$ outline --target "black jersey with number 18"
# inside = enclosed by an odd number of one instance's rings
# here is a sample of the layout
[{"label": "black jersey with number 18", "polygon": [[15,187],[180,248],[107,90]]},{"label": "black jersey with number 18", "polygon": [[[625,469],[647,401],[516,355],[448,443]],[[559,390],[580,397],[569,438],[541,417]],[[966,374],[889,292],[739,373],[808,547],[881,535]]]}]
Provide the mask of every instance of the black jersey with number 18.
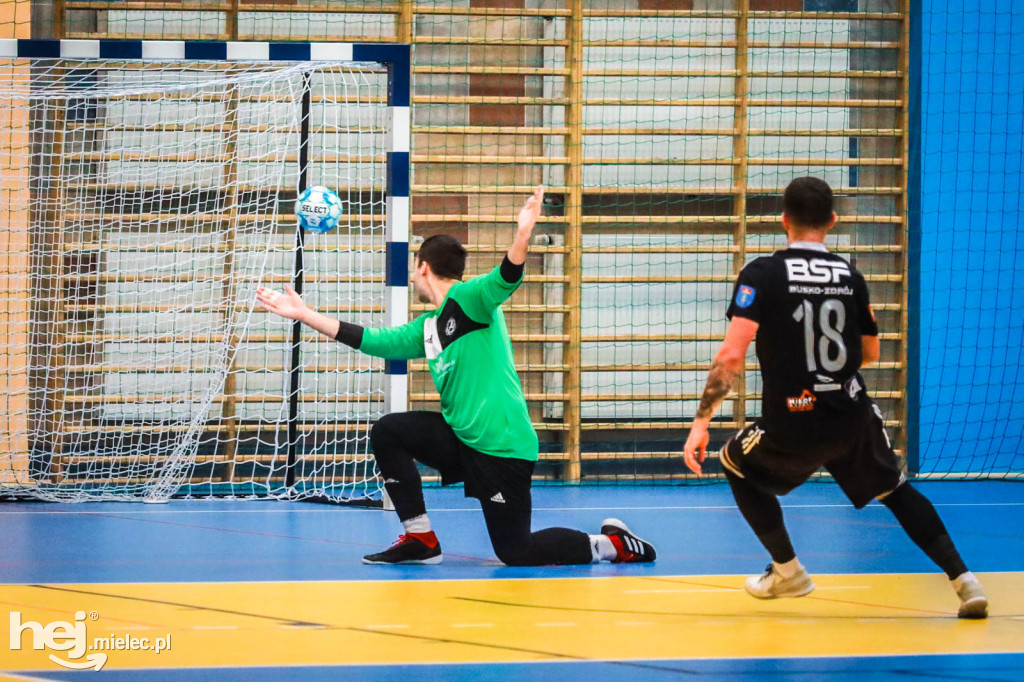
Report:
[{"label": "black jersey with number 18", "polygon": [[864,277],[843,258],[830,253],[820,244],[800,242],[770,256],[758,258],[745,266],[738,277],[727,313],[728,318],[741,317],[757,322],[756,349],[763,380],[762,411],[764,420],[780,438],[797,440],[828,434],[839,435],[851,412],[867,408],[870,403],[859,369],[862,361],[862,335],[877,336],[878,330],[871,308]]}]

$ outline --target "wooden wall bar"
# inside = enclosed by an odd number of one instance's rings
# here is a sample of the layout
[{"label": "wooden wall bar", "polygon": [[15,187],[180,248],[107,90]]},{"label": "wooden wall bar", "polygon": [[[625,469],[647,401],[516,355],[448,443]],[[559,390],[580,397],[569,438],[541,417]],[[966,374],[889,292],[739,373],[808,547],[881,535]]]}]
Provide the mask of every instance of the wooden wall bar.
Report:
[{"label": "wooden wall bar", "polygon": [[[748,259],[776,248],[780,189],[789,173],[822,174],[834,179],[842,218],[836,242],[868,276],[883,332],[883,362],[866,373],[903,451],[906,339],[907,2],[880,0],[860,5],[869,11],[851,12],[838,0],[831,11],[804,11],[802,1],[730,0],[462,0],[313,3],[243,0],[204,2],[64,0],[60,37],[252,39],[411,42],[414,46],[413,234],[420,237],[443,231],[459,235],[469,246],[471,275],[497,265],[511,235],[515,211],[534,184],[547,183],[550,195],[524,285],[506,308],[524,386],[543,445],[541,477],[568,480],[641,480],[686,478],[677,455],[716,342],[720,339],[729,282]],[[716,434],[719,440],[758,413],[756,365],[750,364],[741,393],[729,401]],[[411,391],[414,408],[436,408],[436,395],[422,363],[414,363]],[[700,297],[701,318],[677,310],[694,290]],[[659,307],[632,308],[630,296],[667,297]]]},{"label": "wooden wall bar", "polygon": [[[30,138],[27,106],[16,101],[0,107],[0,126],[10,134],[0,147],[0,452],[12,453],[8,466],[0,466],[0,490],[5,483],[26,483],[29,464],[28,429],[28,387],[30,296],[29,273],[29,223],[30,199],[28,186]],[[30,38],[29,18],[30,2],[23,0],[0,5],[0,38]],[[21,61],[0,67],[0,78],[9,83],[27,83],[29,76],[27,65]]]}]

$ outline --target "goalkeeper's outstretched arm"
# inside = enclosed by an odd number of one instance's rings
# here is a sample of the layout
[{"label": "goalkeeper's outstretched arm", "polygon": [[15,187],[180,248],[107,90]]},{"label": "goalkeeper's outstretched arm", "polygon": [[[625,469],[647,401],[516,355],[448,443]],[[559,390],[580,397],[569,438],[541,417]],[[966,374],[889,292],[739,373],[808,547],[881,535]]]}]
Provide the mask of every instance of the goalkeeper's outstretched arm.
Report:
[{"label": "goalkeeper's outstretched arm", "polygon": [[363,327],[334,319],[309,308],[298,293],[287,284],[283,293],[264,287],[257,288],[257,298],[263,308],[268,311],[289,319],[297,320],[333,339],[337,340],[358,349],[362,341]]},{"label": "goalkeeper's outstretched arm", "polygon": [[545,191],[543,186],[536,186],[533,195],[529,198],[517,217],[517,224],[512,244],[507,253],[509,261],[515,265],[525,265],[531,234],[540,215]]},{"label": "goalkeeper's outstretched arm", "polygon": [[289,285],[283,293],[261,286],[257,291],[257,298],[263,308],[288,319],[297,320],[335,340],[372,356],[394,359],[411,359],[424,357],[424,316],[398,327],[367,329],[359,325],[334,319],[309,308],[302,299]]},{"label": "goalkeeper's outstretched arm", "polygon": [[460,304],[471,319],[483,322],[489,320],[494,310],[508,299],[518,287],[523,278],[532,233],[541,212],[544,194],[544,186],[537,186],[519,213],[512,242],[505,257],[499,267],[483,275],[471,278],[462,284]]},{"label": "goalkeeper's outstretched arm", "polygon": [[298,293],[290,286],[286,285],[283,293],[264,287],[257,288],[257,299],[265,310],[289,319],[297,320],[332,338],[337,336],[340,325],[339,321],[317,312],[309,308]]}]

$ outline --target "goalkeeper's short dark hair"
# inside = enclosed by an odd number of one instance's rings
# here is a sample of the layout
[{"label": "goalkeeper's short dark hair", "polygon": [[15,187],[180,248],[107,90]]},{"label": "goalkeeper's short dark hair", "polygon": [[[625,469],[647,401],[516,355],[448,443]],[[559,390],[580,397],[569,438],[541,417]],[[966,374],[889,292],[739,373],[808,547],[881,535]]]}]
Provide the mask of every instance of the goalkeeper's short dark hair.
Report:
[{"label": "goalkeeper's short dark hair", "polygon": [[802,177],[794,179],[786,188],[783,197],[783,211],[789,221],[799,227],[808,228],[825,228],[832,222],[833,208],[833,194],[829,185],[823,180],[812,177]]},{"label": "goalkeeper's short dark hair", "polygon": [[449,235],[434,235],[425,239],[420,246],[417,257],[418,262],[426,262],[436,276],[448,279],[461,280],[465,269],[467,254],[467,250],[457,238]]}]

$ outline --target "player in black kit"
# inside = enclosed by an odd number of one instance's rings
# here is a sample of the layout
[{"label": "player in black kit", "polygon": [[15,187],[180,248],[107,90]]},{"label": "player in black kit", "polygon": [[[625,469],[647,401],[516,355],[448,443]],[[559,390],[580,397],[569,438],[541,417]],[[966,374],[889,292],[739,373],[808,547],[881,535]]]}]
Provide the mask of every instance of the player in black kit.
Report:
[{"label": "player in black kit", "polygon": [[709,421],[741,372],[749,344],[754,340],[763,378],[762,417],[732,437],[721,450],[720,459],[740,511],[773,559],[764,574],[746,579],[745,589],[757,598],[798,597],[809,594],[815,587],[792,547],[777,497],[799,486],[822,466],[829,472],[858,510],[875,498],[891,510],[911,539],[947,574],[961,602],[958,615],[962,618],[986,618],[988,601],[980,582],[966,567],[932,504],[906,481],[889,442],[878,407],[869,398],[859,368],[877,361],[880,351],[877,328],[863,276],[845,260],[827,251],[823,240],[836,221],[831,188],[822,180],[807,177],[794,180],[784,191],[782,223],[788,238],[788,248],[745,265],[738,278],[727,314],[730,322],[726,337],[713,362],[684,454],[687,466],[699,475],[709,439]]}]

